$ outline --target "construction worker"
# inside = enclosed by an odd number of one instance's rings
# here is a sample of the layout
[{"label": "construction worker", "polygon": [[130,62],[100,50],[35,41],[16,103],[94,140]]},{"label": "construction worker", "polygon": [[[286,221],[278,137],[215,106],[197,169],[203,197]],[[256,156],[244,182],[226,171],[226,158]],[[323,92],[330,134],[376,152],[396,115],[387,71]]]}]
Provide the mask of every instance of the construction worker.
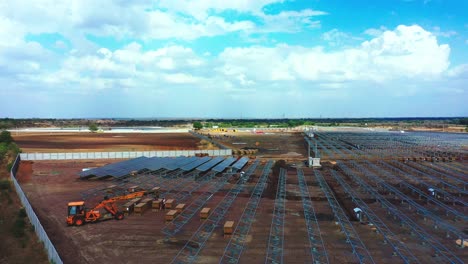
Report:
[{"label": "construction worker", "polygon": [[428,190],[431,196],[435,197],[435,189],[433,188],[429,188]]},{"label": "construction worker", "polygon": [[355,212],[356,219],[357,218],[361,223],[362,219],[362,210],[359,208],[357,207],[352,210]]}]

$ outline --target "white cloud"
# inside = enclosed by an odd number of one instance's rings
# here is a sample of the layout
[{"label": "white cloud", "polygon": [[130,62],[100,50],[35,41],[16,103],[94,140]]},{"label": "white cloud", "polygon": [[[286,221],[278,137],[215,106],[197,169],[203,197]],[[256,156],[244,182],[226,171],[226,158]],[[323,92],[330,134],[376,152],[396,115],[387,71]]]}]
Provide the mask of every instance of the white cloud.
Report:
[{"label": "white cloud", "polygon": [[[70,40],[80,50],[94,50],[93,44],[86,40],[86,34],[91,34],[99,36],[110,36],[119,39],[123,38],[156,39],[169,39],[173,38],[191,40],[201,37],[222,35],[232,32],[296,32],[305,27],[317,27],[321,22],[312,20],[312,17],[325,14],[324,12],[307,9],[299,11],[284,11],[274,15],[266,15],[262,9],[269,4],[283,2],[283,0],[262,0],[254,1],[244,0],[222,1],[206,0],[158,1],[153,4],[149,2],[141,1],[104,0],[100,1],[83,0],[64,3],[51,0],[37,0],[26,5],[20,1],[14,2],[4,5],[0,15],[0,23],[7,28],[15,28],[17,32],[1,32],[0,37],[15,36],[19,40],[27,33],[37,34],[42,33],[60,33]],[[253,21],[247,20],[228,22],[218,13],[226,10],[234,10],[238,12],[246,12],[253,15],[263,22],[257,25]]]},{"label": "white cloud", "polygon": [[399,78],[434,78],[446,71],[449,65],[449,56],[450,50],[448,45],[439,45],[435,36],[418,26],[399,26],[393,31],[386,31],[372,40],[363,42],[360,46],[327,53],[321,47],[308,48],[284,45],[278,45],[272,48],[258,47],[226,49],[219,57],[224,64],[221,68],[224,74],[234,76],[243,74],[253,81],[260,80],[307,80],[333,82],[360,80],[382,81]]},{"label": "white cloud", "polygon": [[5,76],[15,76],[20,74],[35,73],[39,73],[42,66],[42,62],[48,61],[52,63],[56,61],[54,55],[49,51],[45,49],[37,42],[27,42],[24,40],[25,28],[19,23],[10,19],[0,16],[0,77]]},{"label": "white cloud", "polygon": [[[46,86],[52,89],[65,87],[74,88],[81,90],[81,92],[90,92],[96,89],[139,89],[144,88],[160,90],[171,84],[194,84],[203,82],[205,78],[198,68],[206,62],[194,53],[192,49],[180,46],[173,45],[154,50],[143,51],[141,45],[135,43],[131,43],[125,47],[115,51],[111,51],[105,48],[98,49],[94,54],[86,55],[71,55],[63,61],[60,70],[39,75],[33,75],[29,77],[38,85]],[[69,91],[76,91],[75,89]]]},{"label": "white cloud", "polygon": [[283,11],[277,14],[272,15],[262,14],[259,16],[262,18],[264,25],[260,28],[256,29],[256,31],[263,32],[287,32],[292,33],[300,31],[305,28],[313,28],[320,27],[320,21],[312,19],[314,18],[312,17],[325,15],[328,13],[321,11],[317,11],[309,9],[305,9],[300,11]]},{"label": "white cloud", "polygon": [[[466,64],[449,68],[450,47],[440,42],[461,33],[437,27],[424,29],[419,26],[400,26],[391,30],[384,27],[372,28],[365,31],[367,42],[337,28],[325,33],[321,36],[333,50],[310,43],[306,46],[284,44],[280,39],[273,39],[269,33],[302,33],[293,36],[295,40],[314,35],[306,29],[321,27],[320,17],[328,13],[309,9],[290,11],[270,9],[270,4],[280,4],[289,0],[233,0],[229,1],[207,0],[158,0],[153,2],[143,1],[103,0],[99,1],[83,0],[60,2],[55,0],[5,1],[0,1],[0,88],[0,95],[26,95],[30,97],[53,98],[70,94],[88,95],[93,100],[102,96],[120,98],[124,101],[139,101],[135,108],[158,105],[165,101],[167,109],[173,109],[172,104],[188,105],[178,100],[194,101],[194,97],[209,102],[199,107],[209,113],[209,107],[223,108],[227,99],[230,103],[243,102],[248,103],[249,108],[259,112],[280,111],[277,103],[284,100],[287,110],[310,103],[311,98],[331,98],[345,101],[351,94],[360,93],[370,97],[373,91],[385,91],[385,95],[402,97],[414,94],[447,91],[465,95],[468,70]],[[231,47],[231,42],[221,43],[222,49],[209,47],[190,48],[194,40],[201,37],[221,36],[235,31],[243,43],[242,47]],[[120,48],[102,46],[87,39],[89,35],[115,38],[125,43],[129,40],[134,42]],[[29,39],[35,39],[27,34],[56,33],[62,36],[50,43],[52,51]],[[243,107],[235,107],[229,111],[235,112]],[[264,106],[256,103],[263,97]],[[234,20],[232,14],[243,14]],[[51,98],[46,105],[54,105]],[[223,16],[230,13],[229,19]]]},{"label": "white cloud", "polygon": [[228,23],[222,17],[208,16],[205,20],[198,22],[189,22],[180,17],[159,11],[154,11],[149,14],[149,30],[142,36],[147,39],[163,39],[174,38],[190,40],[205,36],[211,36],[222,35],[230,32],[243,31],[251,31],[255,26],[251,21],[244,21]]},{"label": "white cloud", "polygon": [[250,13],[258,15],[263,13],[262,9],[269,4],[278,3],[284,2],[286,0],[257,0],[253,1],[249,0],[232,0],[228,1],[208,0],[181,0],[177,1],[169,0],[160,0],[156,2],[156,6],[169,9],[173,12],[178,12],[182,13],[187,14],[194,17],[199,20],[206,19],[209,15],[209,11],[221,12],[228,10],[234,10],[238,12]]},{"label": "white cloud", "polygon": [[454,30],[442,31],[440,27],[439,28],[438,26],[433,28],[433,34],[436,36],[444,37],[446,38],[450,38],[450,37],[458,35],[459,34],[455,31]]},{"label": "white cloud", "polygon": [[174,74],[166,74],[164,77],[165,81],[169,82],[167,83],[182,84],[194,84],[201,80],[200,78],[195,77],[192,75],[181,73],[176,73]]},{"label": "white cloud", "polygon": [[[51,87],[79,87],[85,90],[116,88],[122,87],[130,89],[140,87],[162,88],[171,84],[185,85],[196,84],[203,88],[234,90],[242,88],[255,89],[265,89],[269,87],[280,89],[305,86],[312,87],[306,82],[312,82],[325,89],[346,89],[346,83],[358,81],[367,81],[381,83],[385,81],[437,79],[446,76],[460,76],[464,71],[457,68],[448,71],[450,50],[448,45],[439,44],[436,37],[431,33],[418,26],[400,26],[393,30],[387,30],[370,40],[353,47],[344,48],[334,51],[327,51],[320,47],[306,47],[281,44],[272,47],[256,46],[227,48],[216,57],[199,55],[189,48],[177,44],[153,50],[143,50],[140,44],[132,43],[123,48],[113,51],[102,47],[90,54],[71,53],[61,64],[61,69],[57,71],[46,71],[40,68],[45,64],[42,57],[33,57],[42,51],[38,43],[28,43],[31,54],[26,53],[22,50],[16,53],[22,55],[24,63],[20,64],[25,74],[31,74],[28,78],[36,83]],[[7,65],[6,56],[15,56],[10,47],[8,55],[0,53],[0,63],[3,57],[5,62],[1,65]]]},{"label": "white cloud", "polygon": [[321,38],[325,41],[331,46],[333,47],[340,46],[351,43],[355,41],[363,40],[361,38],[355,37],[350,34],[341,31],[335,28],[322,34]]},{"label": "white cloud", "polygon": [[447,75],[451,77],[459,77],[464,79],[468,79],[468,64],[462,64],[450,69],[447,73]]},{"label": "white cloud", "polygon": [[389,30],[386,27],[382,26],[378,28],[370,28],[364,31],[364,34],[366,34],[370,36],[376,37],[381,35],[383,32]]},{"label": "white cloud", "polygon": [[67,48],[67,44],[63,41],[59,40],[55,42],[54,45],[55,48],[64,50],[65,49]]}]

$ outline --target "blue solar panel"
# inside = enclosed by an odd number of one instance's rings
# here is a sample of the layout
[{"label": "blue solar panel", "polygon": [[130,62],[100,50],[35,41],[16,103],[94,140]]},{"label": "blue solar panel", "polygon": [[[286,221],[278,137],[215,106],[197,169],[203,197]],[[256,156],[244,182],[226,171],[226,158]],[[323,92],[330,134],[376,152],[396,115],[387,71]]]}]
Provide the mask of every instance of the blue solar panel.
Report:
[{"label": "blue solar panel", "polygon": [[156,157],[150,158],[144,157],[140,157],[134,159],[118,162],[106,165],[102,167],[93,169],[86,171],[80,173],[80,177],[85,178],[93,176],[100,178],[108,176],[121,177],[129,174],[134,171],[139,171],[143,169],[156,170],[160,169],[168,164],[174,163],[182,161],[186,159],[185,157],[173,158],[162,158]]},{"label": "blue solar panel", "polygon": [[196,168],[196,170],[203,172],[207,171],[225,159],[222,157],[216,157],[214,158],[208,162]]},{"label": "blue solar panel", "polygon": [[230,165],[237,160],[235,159],[237,158],[231,157],[229,158],[228,158],[221,163],[219,164],[214,168],[212,170],[217,172],[221,172],[227,168]]},{"label": "blue solar panel", "polygon": [[235,169],[240,170],[244,167],[249,160],[249,158],[245,157],[243,157],[237,161],[232,167]]},{"label": "blue solar panel", "polygon": [[144,165],[143,164],[149,159],[146,157],[141,157],[133,159],[119,162],[106,165],[102,167],[97,168],[81,172],[79,175],[83,178],[94,176],[102,177],[110,175],[110,176],[114,176],[115,173],[119,173],[119,175],[124,172],[130,173],[131,171],[143,169]]},{"label": "blue solar panel", "polygon": [[184,157],[178,157],[176,158],[170,158],[172,159],[168,162],[164,164],[162,168],[166,169],[167,170],[173,170],[177,169],[178,165],[177,164],[186,158]]},{"label": "blue solar panel", "polygon": [[179,157],[175,159],[173,159],[175,160],[171,163],[165,166],[165,169],[170,170],[174,170],[179,169],[184,166],[198,159],[195,157]]},{"label": "blue solar panel", "polygon": [[171,158],[166,158],[154,157],[149,159],[148,159],[146,163],[146,167],[147,169],[152,171],[161,169],[163,166],[172,160]]},{"label": "blue solar panel", "polygon": [[[212,158],[208,157],[196,158],[198,157],[187,157],[167,158],[155,157],[151,158],[143,157],[117,162],[100,167],[81,172],[79,174],[81,178],[88,178],[94,176],[100,178],[110,176],[118,178],[129,174],[134,171],[139,171],[145,169],[152,170],[158,170],[163,168],[169,170],[181,169],[185,171],[190,171],[196,168],[198,171],[205,172],[217,165],[214,169],[220,172],[235,161],[235,158],[229,158],[225,160],[221,157]],[[248,158],[242,165],[238,168],[242,168],[248,160]],[[241,164],[240,161],[235,164]]]},{"label": "blue solar panel", "polygon": [[197,167],[207,162],[212,158],[210,157],[202,157],[204,158],[199,158],[199,159],[193,162],[182,167],[181,169],[185,171],[189,171],[192,170]]}]

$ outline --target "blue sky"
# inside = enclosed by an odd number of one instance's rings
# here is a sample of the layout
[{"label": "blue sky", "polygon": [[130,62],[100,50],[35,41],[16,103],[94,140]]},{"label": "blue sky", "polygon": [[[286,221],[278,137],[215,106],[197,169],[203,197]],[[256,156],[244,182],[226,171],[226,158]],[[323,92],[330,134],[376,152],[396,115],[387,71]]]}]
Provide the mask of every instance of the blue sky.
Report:
[{"label": "blue sky", "polygon": [[43,117],[62,118],[85,117],[172,117],[257,118],[345,117],[468,116],[468,19],[466,15],[468,1],[416,0],[349,1],[325,0],[169,0],[145,1],[101,0],[60,1],[40,0],[29,2],[0,0],[0,97],[5,98],[0,105],[0,117]]}]

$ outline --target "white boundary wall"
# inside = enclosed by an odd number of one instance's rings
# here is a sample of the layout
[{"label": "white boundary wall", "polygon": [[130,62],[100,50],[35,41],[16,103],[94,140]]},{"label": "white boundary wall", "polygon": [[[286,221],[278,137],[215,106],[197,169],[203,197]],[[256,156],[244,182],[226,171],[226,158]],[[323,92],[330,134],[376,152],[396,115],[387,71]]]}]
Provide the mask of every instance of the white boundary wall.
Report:
[{"label": "white boundary wall", "polygon": [[32,207],[22,189],[16,179],[16,172],[18,168],[21,159],[19,155],[16,159],[14,164],[10,172],[10,177],[12,181],[17,193],[24,208],[31,223],[34,227],[35,232],[40,240],[44,243],[44,246],[47,252],[49,260],[52,263],[59,264],[63,263],[56,250],[49,238]]},{"label": "white boundary wall", "polygon": [[62,153],[20,153],[21,160],[69,160],[92,159],[124,159],[142,157],[140,156],[149,157],[167,157],[190,156],[194,156],[197,154],[204,153],[210,156],[232,156],[232,149],[219,149],[217,150],[182,150],[160,151],[144,151],[122,152],[84,152]]}]

